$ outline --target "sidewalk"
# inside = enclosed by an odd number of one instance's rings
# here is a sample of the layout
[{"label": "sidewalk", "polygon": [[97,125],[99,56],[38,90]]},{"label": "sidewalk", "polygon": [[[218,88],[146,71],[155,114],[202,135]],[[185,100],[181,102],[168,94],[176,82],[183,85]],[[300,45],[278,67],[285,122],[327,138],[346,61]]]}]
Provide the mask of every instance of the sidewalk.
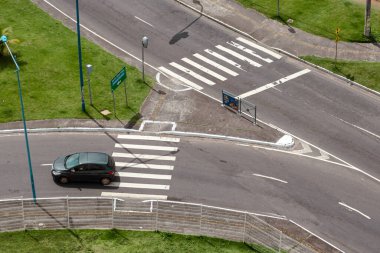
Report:
[{"label": "sidewalk", "polygon": [[[191,0],[175,0],[175,1],[184,3],[198,10],[203,9],[203,13],[211,16],[250,35],[259,41],[269,46],[287,51],[293,55],[300,56],[312,55],[322,57],[331,58],[335,58],[335,41],[310,34],[296,28],[288,26],[267,18],[262,14],[252,9],[246,9],[233,0],[200,0],[200,5]],[[380,43],[359,43],[339,42],[338,47],[338,58],[348,60],[373,61],[380,61]]]}]

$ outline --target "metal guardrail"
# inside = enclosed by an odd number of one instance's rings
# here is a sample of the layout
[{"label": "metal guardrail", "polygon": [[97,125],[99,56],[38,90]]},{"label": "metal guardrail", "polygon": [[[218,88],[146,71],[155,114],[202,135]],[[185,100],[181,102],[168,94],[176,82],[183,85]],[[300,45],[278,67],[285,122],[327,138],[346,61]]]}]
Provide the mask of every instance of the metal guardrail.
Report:
[{"label": "metal guardrail", "polygon": [[190,235],[201,235],[248,243],[261,244],[278,252],[284,251],[296,253],[315,252],[308,247],[285,235],[279,230],[268,224],[251,213],[216,207],[199,204],[168,201],[151,200],[147,201],[132,201],[113,198],[93,197],[80,198],[76,197],[64,198],[40,198],[35,205],[33,199],[16,199],[0,200],[0,231],[13,231],[29,229],[85,229],[89,228],[102,229],[113,228],[130,230],[159,231]]}]

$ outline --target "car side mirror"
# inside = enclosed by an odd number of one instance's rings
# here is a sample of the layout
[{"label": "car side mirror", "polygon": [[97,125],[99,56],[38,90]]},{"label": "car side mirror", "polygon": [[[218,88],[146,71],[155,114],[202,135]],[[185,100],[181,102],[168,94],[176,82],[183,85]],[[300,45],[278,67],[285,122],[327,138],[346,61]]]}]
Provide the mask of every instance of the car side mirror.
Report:
[{"label": "car side mirror", "polygon": [[69,170],[73,173],[75,173],[75,169],[73,169]]}]

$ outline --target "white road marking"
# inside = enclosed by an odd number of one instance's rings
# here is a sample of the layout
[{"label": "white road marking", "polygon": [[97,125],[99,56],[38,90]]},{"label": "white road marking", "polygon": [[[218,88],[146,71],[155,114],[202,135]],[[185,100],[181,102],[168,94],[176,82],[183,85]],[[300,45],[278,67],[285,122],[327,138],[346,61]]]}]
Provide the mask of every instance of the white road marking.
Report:
[{"label": "white road marking", "polygon": [[320,149],[320,153],[321,155],[315,158],[322,160],[326,160],[330,158],[328,154],[325,152],[321,150]]},{"label": "white road marking", "polygon": [[158,84],[164,87],[169,90],[177,92],[181,92],[190,90],[193,89],[189,87],[182,84],[179,85],[183,86],[187,88],[181,89],[174,89],[165,85],[161,82],[161,77],[160,79],[161,74],[165,76],[167,78],[168,78],[167,76],[160,72],[157,72],[156,76],[156,80]]},{"label": "white road marking", "polygon": [[116,176],[130,178],[139,178],[152,179],[167,180],[171,180],[171,175],[153,174],[138,173],[122,172],[116,172],[115,175]]},{"label": "white road marking", "polygon": [[259,174],[252,174],[255,176],[264,178],[273,180],[281,182],[286,184],[289,182],[276,178],[267,176]]},{"label": "white road marking", "polygon": [[154,141],[171,142],[180,142],[180,138],[167,137],[157,136],[138,135],[133,135],[131,134],[127,135],[123,135],[119,134],[117,138],[123,139],[136,140],[149,140]]},{"label": "white road marking", "polygon": [[187,85],[197,90],[201,90],[204,89],[200,86],[179,75],[169,70],[164,67],[159,67],[158,69],[166,74],[171,76],[177,79]]},{"label": "white road marking", "polygon": [[211,50],[207,49],[205,49],[205,53],[206,52],[211,55],[221,60],[226,62],[231,65],[243,71],[245,71],[240,64],[237,63],[217,53]]},{"label": "white road marking", "polygon": [[274,61],[268,58],[264,58],[257,54],[256,53],[256,52],[241,45],[233,41],[228,42],[226,43],[228,44],[251,55],[260,59],[268,63],[272,63]]},{"label": "white road marking", "polygon": [[217,45],[216,48],[229,54],[243,61],[245,61],[249,63],[251,65],[257,67],[261,67],[262,65],[236,52],[232,50],[227,48],[220,45]]},{"label": "white road marking", "polygon": [[312,151],[312,150],[309,145],[304,142],[301,141],[302,149],[298,150],[291,151],[294,153],[300,154],[311,153]]},{"label": "white road marking", "polygon": [[187,58],[182,58],[182,62],[183,61],[194,67],[195,67],[204,72],[222,81],[224,81],[228,79],[211,70],[191,60]]},{"label": "white road marking", "polygon": [[171,186],[167,185],[149,184],[128,183],[119,182],[112,182],[109,184],[105,186],[111,187],[128,188],[146,189],[165,190],[169,190]]},{"label": "white road marking", "polygon": [[339,205],[341,205],[345,207],[351,211],[354,211],[358,213],[368,219],[371,219],[369,216],[363,213],[358,210],[353,208],[342,202],[339,202]]},{"label": "white road marking", "polygon": [[276,58],[276,59],[280,59],[282,56],[263,47],[251,41],[241,37],[238,37],[237,40],[246,44],[252,47],[260,50]]},{"label": "white road marking", "polygon": [[170,65],[186,73],[203,82],[209,85],[215,85],[215,82],[212,81],[208,79],[185,67],[181,65],[174,62],[171,62]]},{"label": "white road marking", "polygon": [[176,161],[176,157],[174,156],[169,156],[151,155],[146,154],[128,153],[122,153],[114,152],[111,157],[131,158],[134,159],[139,159],[156,160]]},{"label": "white road marking", "polygon": [[155,27],[153,25],[142,19],[136,16],[135,17],[135,18],[148,25],[152,27]]},{"label": "white road marking", "polygon": [[212,66],[221,70],[232,76],[238,76],[238,73],[235,72],[215,62],[197,53],[193,55],[193,56],[207,63]]},{"label": "white road marking", "polygon": [[52,166],[52,164],[41,164],[41,166]]},{"label": "white road marking", "polygon": [[167,196],[165,195],[156,195],[140,194],[128,193],[110,192],[102,192],[101,195],[103,197],[113,197],[128,198],[143,199],[156,200],[160,199],[161,200],[167,200]]},{"label": "white road marking", "polygon": [[115,146],[117,148],[137,149],[151,150],[166,151],[178,151],[178,147],[174,147],[160,146],[142,145],[130,144],[120,144],[116,143]]},{"label": "white road marking", "polygon": [[379,139],[380,139],[380,136],[373,133],[368,130],[365,129],[354,124],[348,122],[342,119],[338,118],[340,120],[345,123],[354,127],[367,133]]},{"label": "white road marking", "polygon": [[119,167],[127,167],[134,168],[151,169],[168,170],[173,170],[174,168],[174,166],[170,165],[163,165],[153,164],[135,163],[117,162],[115,162],[116,166]]},{"label": "white road marking", "polygon": [[310,72],[310,70],[308,69],[304,69],[304,70],[297,72],[293,74],[280,79],[274,82],[267,84],[256,89],[245,93],[237,97],[244,98],[262,92],[270,88],[272,88],[280,84],[284,83],[288,81],[296,78]]}]

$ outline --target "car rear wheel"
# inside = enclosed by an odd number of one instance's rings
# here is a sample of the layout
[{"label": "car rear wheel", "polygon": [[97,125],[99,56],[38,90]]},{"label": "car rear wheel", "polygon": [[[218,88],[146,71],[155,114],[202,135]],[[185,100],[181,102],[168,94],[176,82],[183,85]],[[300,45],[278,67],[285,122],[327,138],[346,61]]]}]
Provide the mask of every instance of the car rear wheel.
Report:
[{"label": "car rear wheel", "polygon": [[67,184],[68,182],[68,178],[66,177],[60,177],[59,179],[59,183],[63,184]]},{"label": "car rear wheel", "polygon": [[102,178],[100,181],[101,184],[103,185],[107,185],[111,183],[111,179],[107,178]]}]

